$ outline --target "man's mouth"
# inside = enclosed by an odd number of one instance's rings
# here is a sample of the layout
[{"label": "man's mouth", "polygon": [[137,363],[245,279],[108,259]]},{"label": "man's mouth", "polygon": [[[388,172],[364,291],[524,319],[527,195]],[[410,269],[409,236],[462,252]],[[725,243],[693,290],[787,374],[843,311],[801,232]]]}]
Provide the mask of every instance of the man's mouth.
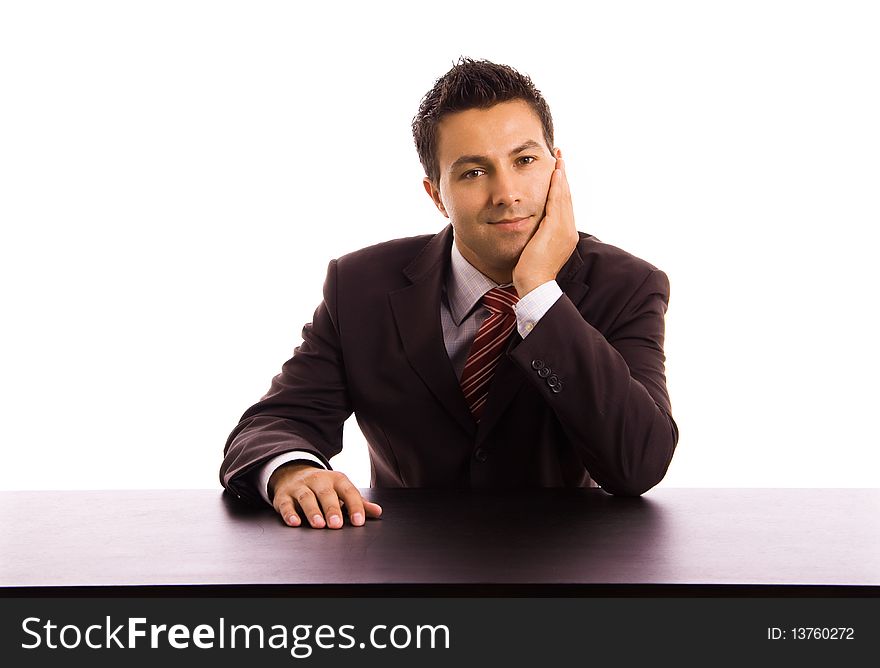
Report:
[{"label": "man's mouth", "polygon": [[530,220],[531,216],[527,216],[525,217],[509,218],[496,221],[489,221],[491,225],[505,229],[512,229],[510,230],[518,229],[526,224]]}]

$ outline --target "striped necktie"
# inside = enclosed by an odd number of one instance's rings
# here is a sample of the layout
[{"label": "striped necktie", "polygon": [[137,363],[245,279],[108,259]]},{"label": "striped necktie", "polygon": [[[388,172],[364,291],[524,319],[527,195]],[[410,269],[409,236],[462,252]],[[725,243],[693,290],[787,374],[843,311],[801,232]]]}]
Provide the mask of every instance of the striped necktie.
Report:
[{"label": "striped necktie", "polygon": [[481,302],[491,313],[483,322],[476,335],[464,367],[460,381],[463,393],[474,417],[479,422],[488,394],[489,386],[495,370],[501,358],[501,354],[516,324],[516,316],[513,308],[519,299],[513,286],[509,286],[502,288],[494,288],[483,295]]}]

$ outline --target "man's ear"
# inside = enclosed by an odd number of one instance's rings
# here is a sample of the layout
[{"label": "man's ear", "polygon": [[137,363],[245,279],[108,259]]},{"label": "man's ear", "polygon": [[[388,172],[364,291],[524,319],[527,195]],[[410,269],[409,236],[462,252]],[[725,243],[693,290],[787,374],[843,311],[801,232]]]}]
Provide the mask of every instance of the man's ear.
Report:
[{"label": "man's ear", "polygon": [[432,200],[438,209],[445,217],[449,217],[447,212],[444,206],[440,195],[439,186],[435,186],[427,176],[423,180],[423,185],[426,192]]}]

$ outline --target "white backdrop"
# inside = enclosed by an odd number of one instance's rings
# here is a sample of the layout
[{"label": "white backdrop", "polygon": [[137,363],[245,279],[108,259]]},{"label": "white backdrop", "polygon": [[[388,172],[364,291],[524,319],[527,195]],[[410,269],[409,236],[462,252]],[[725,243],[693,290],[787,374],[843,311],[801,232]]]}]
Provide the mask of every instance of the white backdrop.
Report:
[{"label": "white backdrop", "polygon": [[[459,55],[505,62],[532,76],[554,110],[557,143],[566,155],[579,227],[666,270],[673,286],[667,325],[668,382],[682,439],[663,486],[878,487],[876,250],[880,220],[880,10],[874,2],[626,2],[553,4],[503,1],[438,3],[155,2],[8,2],[0,5],[0,222],[2,459],[0,489],[215,488],[224,441],[243,411],[266,391],[319,302],[327,260],[370,243],[439,230],[445,223],[421,189],[422,174],[408,126],[422,96]],[[365,445],[353,419],[346,426],[346,450],[333,463],[364,488],[370,483]]]}]

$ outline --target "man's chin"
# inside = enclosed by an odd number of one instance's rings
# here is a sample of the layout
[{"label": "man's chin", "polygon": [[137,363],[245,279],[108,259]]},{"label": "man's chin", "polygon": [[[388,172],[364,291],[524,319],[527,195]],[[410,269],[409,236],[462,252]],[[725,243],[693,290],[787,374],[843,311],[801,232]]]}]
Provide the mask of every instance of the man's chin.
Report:
[{"label": "man's chin", "polygon": [[496,266],[504,268],[506,272],[512,272],[518,263],[527,242],[519,245],[515,248],[510,249],[510,252],[505,253],[496,257]]}]

